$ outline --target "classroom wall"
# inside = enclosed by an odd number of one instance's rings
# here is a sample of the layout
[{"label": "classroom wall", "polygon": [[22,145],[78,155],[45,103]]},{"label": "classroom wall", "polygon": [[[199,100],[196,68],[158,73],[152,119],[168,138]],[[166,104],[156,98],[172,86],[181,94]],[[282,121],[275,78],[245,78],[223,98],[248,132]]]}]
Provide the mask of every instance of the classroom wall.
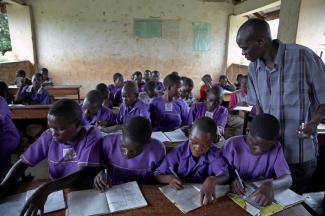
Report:
[{"label": "classroom wall", "polygon": [[296,43],[304,45],[312,49],[319,55],[321,51],[325,52],[325,21],[324,23],[325,17],[325,0],[301,0],[301,5],[300,10],[298,27],[297,34]]},{"label": "classroom wall", "polygon": [[[187,75],[194,79],[197,86],[202,75],[209,73],[216,77],[225,72],[225,52],[228,15],[232,13],[233,7],[231,3],[203,2],[199,0],[166,0],[162,1],[152,0],[71,0],[67,1],[59,0],[27,0],[26,3],[32,6],[35,23],[37,54],[38,52],[39,67],[47,67],[55,83],[66,84],[82,84],[82,96],[100,82],[111,82],[113,73],[120,72],[124,74],[126,78],[130,77],[131,73],[137,70],[154,69],[160,70],[163,76],[173,71],[177,71],[182,75]],[[169,21],[175,28],[163,29],[170,36],[151,39],[141,39],[133,36],[133,18],[159,18]],[[212,30],[211,50],[204,52],[192,52],[192,21],[202,21],[211,23]]]}]

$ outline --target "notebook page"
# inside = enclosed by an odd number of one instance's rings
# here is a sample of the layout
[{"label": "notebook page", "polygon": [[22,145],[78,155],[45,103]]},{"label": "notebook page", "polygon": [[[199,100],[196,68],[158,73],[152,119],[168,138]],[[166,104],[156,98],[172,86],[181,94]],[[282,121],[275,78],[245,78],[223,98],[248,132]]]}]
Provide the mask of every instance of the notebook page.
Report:
[{"label": "notebook page", "polygon": [[170,132],[168,132],[163,133],[168,137],[171,142],[182,142],[187,140],[188,139],[185,135],[183,131],[180,129],[175,130]]},{"label": "notebook page", "polygon": [[90,189],[92,190],[88,190],[76,191],[68,193],[67,198],[68,208],[66,212],[66,216],[87,216],[91,215],[108,214],[109,210],[105,196],[105,193],[101,193],[97,191]]},{"label": "notebook page", "polygon": [[132,181],[134,182],[123,183],[125,184],[116,185],[106,191],[106,197],[109,208],[110,213],[132,209],[143,207],[148,205],[136,181]]},{"label": "notebook page", "polygon": [[[228,185],[216,185],[215,188],[215,194],[216,198],[222,197],[223,196],[227,194],[230,190],[230,186]],[[202,186],[202,184],[192,184],[194,188],[195,188],[199,191],[201,190]]]},{"label": "notebook page", "polygon": [[163,132],[158,131],[156,132],[152,132],[151,138],[153,138],[159,140],[161,142],[168,142],[170,141]]},{"label": "notebook page", "polygon": [[[44,206],[44,212],[45,214],[50,212],[57,211],[63,209],[67,208],[66,207],[64,199],[63,189],[59,191],[55,192],[52,193],[48,196]],[[37,190],[35,189],[33,190],[31,190],[27,191],[26,196],[26,200]]]},{"label": "notebook page", "polygon": [[253,106],[237,106],[232,109],[234,110],[243,111],[250,112],[252,110]]},{"label": "notebook page", "polygon": [[190,184],[185,184],[181,190],[176,190],[172,188],[172,187],[168,185],[163,187],[159,187],[160,191],[173,203],[184,213],[190,212],[191,211],[202,206],[200,202],[200,194],[198,190]]},{"label": "notebook page", "polygon": [[282,206],[284,207],[288,207],[304,201],[304,197],[300,195],[299,195],[291,190],[289,189],[285,189],[287,190],[277,191],[275,192],[274,196],[274,200]]},{"label": "notebook page", "polygon": [[22,209],[26,201],[26,193],[22,193],[20,194],[12,195],[0,200],[0,215],[3,216],[7,215],[14,216],[19,216]]}]

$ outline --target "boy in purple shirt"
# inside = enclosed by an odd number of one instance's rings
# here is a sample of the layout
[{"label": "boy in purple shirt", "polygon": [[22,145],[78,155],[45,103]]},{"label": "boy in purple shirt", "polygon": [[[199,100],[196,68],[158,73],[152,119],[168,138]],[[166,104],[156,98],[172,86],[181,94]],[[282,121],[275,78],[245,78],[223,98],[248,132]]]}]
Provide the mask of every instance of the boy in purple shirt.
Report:
[{"label": "boy in purple shirt", "polygon": [[90,173],[94,172],[99,165],[100,160],[99,155],[101,136],[97,128],[92,126],[84,127],[80,124],[82,116],[81,110],[78,104],[72,100],[64,99],[55,103],[50,109],[48,115],[48,124],[50,129],[46,130],[22,155],[19,161],[16,162],[0,185],[0,198],[9,191],[10,187],[15,186],[17,181],[29,166],[34,166],[44,159],[48,158],[49,173],[52,180],[39,187],[36,191],[27,201],[22,210],[21,215],[32,215],[36,215],[37,211],[43,212],[43,206],[49,194],[55,191],[63,189],[77,183],[81,182],[88,177]]},{"label": "boy in purple shirt", "polygon": [[[284,156],[281,145],[277,140],[279,133],[279,122],[275,117],[269,114],[260,114],[254,118],[250,126],[250,133],[246,136],[236,136],[229,139],[225,142],[222,150],[222,154],[231,169],[238,172],[239,176],[244,180],[252,180],[261,178],[270,179],[264,183],[254,192],[253,197],[258,204],[264,206],[272,203],[274,191],[288,188],[292,185],[292,180],[289,168]],[[238,177],[236,178],[232,178],[231,190],[238,194],[243,194],[245,190],[241,185]]]},{"label": "boy in purple shirt", "polygon": [[189,107],[191,107],[193,104],[195,100],[194,96],[193,98],[192,90],[194,86],[193,80],[187,77],[181,77],[181,83],[180,94],[180,98],[186,102]]},{"label": "boy in purple shirt", "polygon": [[110,101],[109,99],[110,93],[107,86],[103,83],[100,83],[96,85],[96,90],[100,92],[102,95],[103,101],[102,106],[107,108],[111,107]]},{"label": "boy in purple shirt", "polygon": [[155,70],[150,73],[152,73],[151,75],[151,79],[152,81],[156,81],[157,82],[156,91],[158,95],[158,96],[162,96],[164,94],[165,88],[164,83],[160,82],[160,72],[156,70]]},{"label": "boy in purple shirt", "polygon": [[189,111],[189,108],[185,102],[179,99],[179,91],[181,83],[180,84],[181,79],[178,75],[174,74],[170,74],[165,77],[164,81],[165,89],[163,96],[155,98],[151,101],[149,111],[150,109],[150,115],[152,124],[155,131],[172,131],[186,125]]},{"label": "boy in purple shirt", "polygon": [[[108,172],[105,174],[104,170],[98,173],[94,181],[94,185],[96,189],[103,191],[109,187],[110,183],[115,184],[119,184],[131,181],[137,181],[140,183],[153,183],[154,178],[153,173],[167,154],[164,145],[159,141],[151,138],[151,132],[152,130],[150,121],[148,119],[141,117],[132,117],[127,121],[122,130],[122,134],[112,134],[105,137],[103,142],[102,151],[102,161]],[[108,175],[111,179],[111,182],[108,179]]]},{"label": "boy in purple shirt", "polygon": [[27,85],[27,83],[26,82],[22,82],[16,94],[15,101],[16,103],[29,104],[49,104],[50,102],[50,98],[48,93],[46,89],[42,87],[43,79],[41,74],[39,73],[35,73],[32,78],[32,85]]},{"label": "boy in purple shirt", "polygon": [[[217,132],[217,127],[214,121],[207,117],[203,117],[196,120],[193,125],[189,139],[189,140],[178,146],[175,149],[168,153],[165,159],[155,173],[157,181],[161,183],[167,183],[176,189],[181,189],[184,182],[191,183],[203,183],[201,191],[201,202],[205,199],[205,205],[213,201],[214,189],[217,184],[224,184],[228,179],[228,168],[216,147],[212,144]],[[173,174],[177,174],[177,177]]]},{"label": "boy in purple shirt", "polygon": [[144,88],[144,92],[139,93],[139,100],[140,100],[149,106],[149,105],[153,99],[153,98],[157,97],[157,93],[155,89],[156,89],[157,83],[156,81],[150,81],[146,83]]},{"label": "boy in purple shirt", "polygon": [[132,80],[137,83],[139,91],[139,92],[143,92],[144,90],[145,83],[142,80],[142,73],[139,71],[137,71],[133,73],[131,77]]},{"label": "boy in purple shirt", "polygon": [[110,96],[109,96],[111,107],[118,106],[122,103],[121,91],[124,84],[124,80],[123,75],[119,73],[115,73],[113,76],[113,80],[114,84],[112,84],[108,85],[108,91],[110,92]]},{"label": "boy in purple shirt", "polygon": [[83,102],[82,107],[83,113],[83,117],[87,123],[91,125],[95,125],[101,127],[106,127],[111,126],[115,124],[115,117],[112,111],[108,108],[102,107],[103,99],[102,95],[99,91],[95,90],[91,90],[93,91],[88,92],[84,101]]},{"label": "boy in purple shirt", "polygon": [[10,156],[13,150],[16,149],[19,144],[20,138],[19,132],[18,131],[11,119],[10,112],[6,100],[2,97],[0,95],[0,178],[7,172],[10,167],[11,163],[11,161]]},{"label": "boy in purple shirt", "polygon": [[207,90],[207,97],[205,101],[206,102],[199,102],[194,104],[191,108],[190,113],[188,119],[188,125],[191,126],[193,122],[194,121],[200,117],[204,116],[209,117],[215,121],[218,127],[218,131],[222,136],[227,122],[228,112],[227,108],[220,106],[222,102],[223,98],[223,90],[220,86],[215,86],[211,88]]},{"label": "boy in purple shirt", "polygon": [[236,87],[231,83],[229,81],[226,75],[221,75],[219,78],[219,83],[217,84],[225,90],[231,91],[235,91],[236,89]]}]

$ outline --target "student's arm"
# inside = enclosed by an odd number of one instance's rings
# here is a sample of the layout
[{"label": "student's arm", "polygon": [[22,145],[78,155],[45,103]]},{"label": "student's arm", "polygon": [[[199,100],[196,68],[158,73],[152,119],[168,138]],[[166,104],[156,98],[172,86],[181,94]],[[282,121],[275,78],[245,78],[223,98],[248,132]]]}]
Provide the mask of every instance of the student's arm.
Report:
[{"label": "student's arm", "polygon": [[39,187],[33,194],[26,202],[21,212],[20,216],[25,216],[36,215],[36,213],[40,210],[41,212],[41,216],[44,212],[43,211],[43,207],[49,194],[56,191],[61,190],[83,180],[94,168],[90,167],[81,167],[78,171],[62,178],[46,183]]},{"label": "student's arm", "polygon": [[265,182],[253,193],[251,195],[254,199],[259,205],[264,206],[271,204],[273,200],[274,195],[274,191],[278,190],[282,190],[286,189],[290,187],[292,183],[292,180],[291,175],[287,174],[277,179],[273,180],[272,179]]},{"label": "student's arm", "polygon": [[172,175],[158,175],[157,177],[156,175],[156,179],[159,183],[163,183],[168,184],[175,189],[177,189],[178,190],[183,188],[183,182],[178,178]]},{"label": "student's arm", "polygon": [[229,177],[228,175],[221,175],[219,176],[210,176],[206,178],[202,185],[202,188],[200,192],[200,200],[201,204],[206,205],[213,202],[216,198],[215,193],[215,189],[216,185],[220,184],[224,184],[228,181]]},{"label": "student's arm", "polygon": [[13,187],[19,178],[23,175],[25,171],[28,167],[29,166],[21,161],[23,160],[20,159],[12,166],[3,180],[0,185],[0,199],[7,194],[9,190]]},{"label": "student's arm", "polygon": [[301,130],[303,133],[308,135],[309,138],[316,129],[317,131],[317,127],[320,122],[325,114],[325,104],[320,104],[314,113],[312,113],[312,117],[310,121],[306,124],[305,123],[305,128],[302,130]]},{"label": "student's arm", "polygon": [[15,96],[15,102],[17,103],[21,103],[23,101],[22,92],[22,91],[26,85],[26,82],[22,82],[22,83],[17,92]]}]

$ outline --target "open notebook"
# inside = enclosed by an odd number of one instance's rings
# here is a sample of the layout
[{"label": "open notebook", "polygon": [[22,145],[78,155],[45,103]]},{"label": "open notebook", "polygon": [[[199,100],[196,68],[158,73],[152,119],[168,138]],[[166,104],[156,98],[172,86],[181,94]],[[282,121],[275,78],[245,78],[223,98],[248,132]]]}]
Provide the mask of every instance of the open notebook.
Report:
[{"label": "open notebook", "polygon": [[175,130],[170,132],[153,132],[151,136],[151,138],[154,138],[162,142],[183,142],[187,140],[188,139],[185,135],[183,131],[180,129]]},{"label": "open notebook", "polygon": [[251,112],[251,111],[253,107],[254,106],[237,106],[232,109],[234,110],[243,111],[250,112]]},{"label": "open notebook", "polygon": [[[163,187],[159,187],[159,189],[181,212],[186,213],[187,213],[202,206],[200,202],[200,190],[202,186],[202,184],[183,184],[184,188],[180,190],[176,190],[172,188],[172,187],[168,185]],[[216,198],[218,198],[225,195],[229,190],[229,185],[219,185],[215,187]]]},{"label": "open notebook", "polygon": [[[31,190],[24,193],[22,193],[10,196],[5,198],[0,201],[0,215],[2,215],[19,216],[22,209],[27,199],[33,194],[35,190]],[[63,209],[66,207],[64,199],[63,191],[62,190],[60,191],[54,192],[49,195],[46,202],[44,206],[44,214]]]},{"label": "open notebook", "polygon": [[246,191],[244,195],[242,196],[235,194],[229,193],[228,195],[233,201],[252,215],[257,216],[268,216],[283,210],[299,203],[303,202],[304,200],[303,196],[297,194],[291,190],[287,189],[279,191],[275,191],[274,194],[274,199],[273,203],[265,207],[260,206],[254,201],[250,198],[250,194],[256,190],[263,182],[264,180],[263,181],[259,181],[248,183],[246,185]]},{"label": "open notebook", "polygon": [[92,189],[88,190],[77,191],[68,193],[67,197],[68,207],[66,214],[68,216],[80,216],[97,215],[101,215],[132,209],[143,207],[148,205],[141,192],[137,182],[133,181],[134,182],[130,182],[114,186],[103,193],[97,191]]}]

